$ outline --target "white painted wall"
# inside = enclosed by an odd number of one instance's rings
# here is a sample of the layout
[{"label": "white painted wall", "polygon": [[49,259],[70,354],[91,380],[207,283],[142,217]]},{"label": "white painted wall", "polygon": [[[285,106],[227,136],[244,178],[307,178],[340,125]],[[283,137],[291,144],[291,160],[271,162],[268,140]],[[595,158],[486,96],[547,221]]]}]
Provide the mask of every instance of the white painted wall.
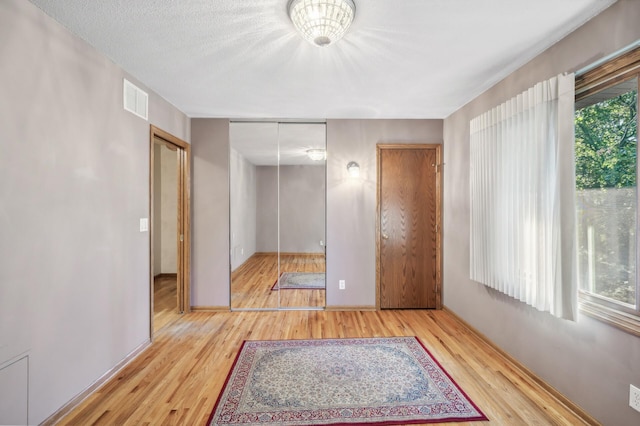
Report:
[{"label": "white painted wall", "polygon": [[161,198],[160,204],[161,214],[160,223],[161,227],[161,231],[159,239],[161,240],[161,273],[177,273],[177,236],[178,182],[178,155],[177,151],[172,150],[162,143],[160,151],[160,166]]},{"label": "white painted wall", "polygon": [[640,414],[629,407],[629,383],[640,385],[640,338],[580,314],[577,322],[560,320],[483,286],[469,279],[469,227],[470,221],[469,182],[469,120],[538,83],[560,73],[579,69],[640,39],[640,2],[635,0],[619,0],[618,2],[446,119],[444,128],[445,144],[444,238],[443,295],[444,304],[547,382],[580,406],[605,425],[640,425]]},{"label": "white painted wall", "polygon": [[242,156],[238,151],[230,149],[230,218],[231,234],[230,238],[231,244],[231,267],[233,271],[241,265],[256,252],[256,184],[256,167]]},{"label": "white painted wall", "polygon": [[256,166],[257,180],[257,201],[258,209],[256,219],[256,252],[278,252],[278,170],[277,166]]},{"label": "white painted wall", "polygon": [[[0,35],[2,56],[0,70],[0,271],[0,364],[28,353],[29,424],[38,424],[90,385],[141,345],[149,341],[150,317],[150,294],[149,233],[139,233],[139,218],[149,218],[149,123],[122,109],[123,77],[134,80],[108,59],[54,21],[29,2],[22,0],[2,0],[0,4]],[[185,140],[189,141],[189,119],[154,93],[150,92],[150,122]],[[14,383],[17,390],[24,384]]]},{"label": "white painted wall", "polygon": [[162,213],[162,181],[160,178],[162,169],[161,164],[161,151],[162,145],[158,143],[154,143],[154,175],[155,179],[154,184],[154,196],[153,201],[154,225],[153,223],[154,235],[153,247],[154,253],[154,276],[160,274],[162,271],[162,220],[161,221]]}]

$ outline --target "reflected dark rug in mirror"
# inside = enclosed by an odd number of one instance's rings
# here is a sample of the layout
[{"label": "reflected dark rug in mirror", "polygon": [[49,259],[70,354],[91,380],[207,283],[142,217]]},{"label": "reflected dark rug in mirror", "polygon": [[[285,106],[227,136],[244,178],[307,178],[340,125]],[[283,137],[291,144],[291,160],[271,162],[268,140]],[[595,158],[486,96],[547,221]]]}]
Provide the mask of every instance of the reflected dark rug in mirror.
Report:
[{"label": "reflected dark rug in mirror", "polygon": [[259,341],[244,341],[208,421],[209,425],[263,424],[270,425],[336,425],[365,424],[382,425],[487,420],[485,416],[450,377],[416,337]]},{"label": "reflected dark rug in mirror", "polygon": [[273,285],[272,290],[285,289],[325,289],[325,273],[294,272],[283,272],[278,280]]}]

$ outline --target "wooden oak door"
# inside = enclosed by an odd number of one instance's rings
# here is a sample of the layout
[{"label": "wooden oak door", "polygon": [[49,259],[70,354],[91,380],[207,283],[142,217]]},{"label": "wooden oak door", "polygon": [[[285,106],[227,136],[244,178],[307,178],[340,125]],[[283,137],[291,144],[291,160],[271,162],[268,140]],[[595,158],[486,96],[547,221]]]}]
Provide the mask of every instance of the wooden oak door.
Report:
[{"label": "wooden oak door", "polygon": [[440,145],[378,145],[378,264],[379,304],[381,308],[440,308],[440,163]]}]

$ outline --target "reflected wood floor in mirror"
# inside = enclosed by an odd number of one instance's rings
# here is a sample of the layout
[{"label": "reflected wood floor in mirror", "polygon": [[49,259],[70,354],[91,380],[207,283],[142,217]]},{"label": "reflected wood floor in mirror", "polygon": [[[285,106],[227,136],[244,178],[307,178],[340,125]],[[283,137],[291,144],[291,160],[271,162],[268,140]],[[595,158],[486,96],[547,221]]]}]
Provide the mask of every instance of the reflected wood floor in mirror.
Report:
[{"label": "reflected wood floor in mirror", "polygon": [[[293,289],[286,289],[279,291],[271,291],[278,277],[278,253],[256,253],[231,274],[231,309],[278,309],[278,292],[279,294],[279,306],[283,308],[310,308],[325,307],[325,290]],[[280,272],[302,272],[325,273],[325,258],[323,254],[290,253],[280,253]]]},{"label": "reflected wood floor in mirror", "polygon": [[154,333],[171,323],[181,316],[177,311],[177,274],[162,274],[154,277],[154,320],[153,325]]}]

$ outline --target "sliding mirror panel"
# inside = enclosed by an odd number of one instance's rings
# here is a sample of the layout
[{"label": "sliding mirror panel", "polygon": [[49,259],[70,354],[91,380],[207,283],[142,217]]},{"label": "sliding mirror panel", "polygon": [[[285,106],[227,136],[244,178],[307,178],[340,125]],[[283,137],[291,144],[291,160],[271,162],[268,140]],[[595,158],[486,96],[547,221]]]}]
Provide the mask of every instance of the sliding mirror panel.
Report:
[{"label": "sliding mirror panel", "polygon": [[230,254],[231,277],[230,284],[231,308],[236,310],[249,309],[278,309],[279,303],[277,282],[280,275],[278,257],[278,123],[254,123],[232,122],[230,128]]},{"label": "sliding mirror panel", "polygon": [[308,308],[323,308],[325,304],[325,258],[326,140],[326,125],[322,123],[279,123],[279,207],[280,275],[278,284],[280,289],[280,309]]},{"label": "sliding mirror panel", "polygon": [[325,271],[326,125],[322,123],[302,123],[232,122],[230,126],[230,224],[231,308],[235,310],[250,309],[316,309],[325,307]]}]

